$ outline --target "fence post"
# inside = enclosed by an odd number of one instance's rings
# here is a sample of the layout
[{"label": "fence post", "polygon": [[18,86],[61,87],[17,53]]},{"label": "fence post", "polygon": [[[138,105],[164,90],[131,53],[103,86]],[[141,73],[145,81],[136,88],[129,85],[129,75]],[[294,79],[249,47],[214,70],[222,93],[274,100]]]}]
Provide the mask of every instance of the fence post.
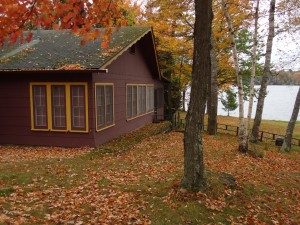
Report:
[{"label": "fence post", "polygon": [[174,130],[176,127],[176,114],[175,112],[172,116],[172,129]]},{"label": "fence post", "polygon": [[275,140],[275,134],[273,134],[273,140]]},{"label": "fence post", "polygon": [[180,118],[180,114],[178,110],[177,113],[177,128],[181,127],[180,126],[180,121],[181,123]]},{"label": "fence post", "polygon": [[261,135],[260,139],[261,143],[263,140],[263,131],[261,131]]},{"label": "fence post", "polygon": [[240,135],[239,134],[239,127],[237,127],[236,136]]}]

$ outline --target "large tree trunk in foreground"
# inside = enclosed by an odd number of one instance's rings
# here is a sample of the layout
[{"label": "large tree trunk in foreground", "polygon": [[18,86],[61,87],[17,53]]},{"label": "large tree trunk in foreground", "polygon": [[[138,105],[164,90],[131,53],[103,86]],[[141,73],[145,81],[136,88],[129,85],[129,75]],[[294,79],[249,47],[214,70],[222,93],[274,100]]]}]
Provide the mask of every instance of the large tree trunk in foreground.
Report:
[{"label": "large tree trunk in foreground", "polygon": [[256,3],[256,7],[254,19],[255,21],[254,33],[253,37],[253,41],[252,60],[252,67],[250,85],[250,94],[248,112],[246,126],[246,132],[247,142],[249,142],[250,126],[252,112],[254,97],[254,81],[256,73],[257,52],[257,48],[258,42],[257,38],[258,34],[258,18],[259,6],[260,0],[257,0]]},{"label": "large tree trunk in foreground", "polygon": [[244,96],[243,90],[242,75],[240,72],[238,57],[236,43],[235,39],[234,34],[231,17],[229,13],[228,7],[227,5],[228,1],[226,0],[222,0],[222,6],[228,26],[229,29],[229,33],[231,41],[231,45],[234,62],[235,71],[237,78],[238,93],[239,113],[239,131],[238,135],[239,139],[239,148],[238,146],[239,151],[245,153],[248,149],[248,145],[247,138],[245,134],[244,123],[244,109],[243,94]]},{"label": "large tree trunk in foreground", "polygon": [[293,111],[287,128],[285,137],[284,142],[281,148],[281,151],[284,152],[289,152],[291,149],[292,138],[294,129],[297,119],[299,111],[300,103],[300,87],[299,87],[297,96],[295,102]]},{"label": "large tree trunk in foreground", "polygon": [[272,52],[273,40],[275,33],[274,18],[275,12],[275,8],[276,0],[271,0],[270,4],[269,15],[269,31],[266,50],[265,61],[263,76],[262,78],[257,105],[256,113],[252,130],[251,141],[255,143],[257,143],[259,139],[259,130],[262,118],[263,109],[264,105],[264,101],[267,93],[267,84],[269,79],[270,73],[271,56]]},{"label": "large tree trunk in foreground", "polygon": [[217,133],[217,119],[218,99],[218,94],[217,75],[218,71],[217,64],[216,51],[215,53],[214,40],[212,36],[211,40],[211,44],[212,46],[210,54],[211,54],[211,78],[209,84],[208,82],[209,95],[209,99],[207,107],[208,113],[208,126],[207,130],[209,135],[216,135]]},{"label": "large tree trunk in foreground", "polygon": [[194,31],[194,50],[192,74],[192,82],[190,98],[190,103],[186,119],[186,124],[184,136],[184,175],[180,186],[191,191],[197,191],[205,189],[207,185],[204,172],[203,146],[202,135],[202,131],[204,123],[205,106],[206,102],[207,86],[211,71],[210,52],[211,45],[210,44],[212,17],[212,0],[195,0],[195,15],[196,15]]}]

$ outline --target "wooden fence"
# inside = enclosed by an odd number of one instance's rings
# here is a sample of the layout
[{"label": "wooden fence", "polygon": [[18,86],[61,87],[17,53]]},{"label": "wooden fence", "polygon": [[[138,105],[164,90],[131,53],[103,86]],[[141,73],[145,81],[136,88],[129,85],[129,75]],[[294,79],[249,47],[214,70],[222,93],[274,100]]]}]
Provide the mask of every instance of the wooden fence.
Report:
[{"label": "wooden fence", "polygon": [[[279,134],[263,131],[259,131],[259,139],[261,142],[264,141],[268,140],[269,141],[276,141],[277,138],[284,138],[284,136],[283,134]],[[230,133],[230,134],[234,133],[234,135],[238,136],[239,131],[239,127],[237,126],[230,125],[226,124],[222,124],[218,123],[217,126],[218,131],[222,131],[224,133]],[[292,138],[292,145],[299,146],[300,146],[300,139],[294,138]],[[177,127],[184,128],[184,119],[181,119],[179,124],[177,124]],[[204,131],[207,126],[206,124],[204,127]]]}]

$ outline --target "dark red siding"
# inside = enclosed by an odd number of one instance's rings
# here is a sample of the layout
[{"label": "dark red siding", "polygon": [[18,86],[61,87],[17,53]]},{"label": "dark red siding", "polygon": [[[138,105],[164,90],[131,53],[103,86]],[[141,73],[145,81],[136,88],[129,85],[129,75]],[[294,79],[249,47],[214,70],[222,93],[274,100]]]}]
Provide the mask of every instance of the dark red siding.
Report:
[{"label": "dark red siding", "polygon": [[[119,136],[120,135],[129,132],[152,122],[153,112],[128,121],[126,120],[126,84],[154,84],[155,89],[163,88],[163,82],[159,80],[153,67],[157,65],[147,55],[147,52],[153,52],[153,49],[148,51],[146,43],[150,37],[147,37],[136,44],[136,50],[133,55],[129,49],[108,66],[108,73],[98,73],[84,72],[73,73],[61,71],[49,72],[6,72],[0,72],[0,144],[16,144],[35,145],[58,146],[72,147],[83,146],[97,146]],[[30,82],[84,82],[88,84],[88,99],[89,133],[81,133],[45,131],[31,131],[31,124],[30,98]],[[96,132],[95,99],[95,82],[102,83],[114,83],[114,120],[115,126]],[[158,109],[158,114],[163,116],[163,107]]]},{"label": "dark red siding", "polygon": [[[39,73],[36,72],[32,73],[27,72],[25,73],[3,73],[2,71],[0,78],[0,144],[14,144],[37,145],[60,146],[70,147],[83,146],[94,146],[93,134],[94,126],[92,111],[93,112],[91,101],[94,99],[92,99],[91,74],[69,74],[59,73],[51,74],[43,72]],[[49,131],[31,131],[31,124],[30,100],[30,82],[87,82],[89,91],[89,123],[90,133],[75,133],[67,132],[69,133]]]},{"label": "dark red siding", "polygon": [[[99,145],[120,135],[129,132],[152,122],[153,117],[153,113],[150,113],[131,120],[126,120],[126,84],[154,84],[154,88],[163,88],[163,82],[159,81],[157,76],[155,78],[152,72],[154,68],[149,68],[150,63],[147,62],[147,57],[144,57],[145,45],[143,39],[137,43],[135,53],[133,54],[129,50],[125,52],[115,61],[108,67],[108,74],[93,74],[93,83],[99,82],[100,83],[114,83],[114,98],[115,122],[115,126],[106,129],[95,133],[95,144]],[[163,107],[158,109],[158,114],[163,115]]]}]

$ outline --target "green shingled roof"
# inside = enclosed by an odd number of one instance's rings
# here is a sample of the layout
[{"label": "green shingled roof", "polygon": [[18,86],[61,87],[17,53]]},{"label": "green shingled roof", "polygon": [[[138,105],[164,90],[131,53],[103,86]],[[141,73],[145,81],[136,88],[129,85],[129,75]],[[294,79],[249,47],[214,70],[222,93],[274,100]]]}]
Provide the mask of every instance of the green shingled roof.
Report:
[{"label": "green shingled roof", "polygon": [[80,44],[81,38],[74,36],[69,30],[61,30],[57,31],[53,30],[41,30],[41,40],[35,40],[36,32],[34,32],[34,37],[32,42],[18,46],[14,45],[5,47],[0,50],[0,70],[29,70],[56,69],[66,65],[77,64],[86,69],[103,69],[122,53],[148,33],[152,31],[150,27],[121,27],[118,32],[114,32],[112,36],[112,40],[108,48],[104,49],[101,48],[101,38],[92,42],[88,42],[82,46]]}]

